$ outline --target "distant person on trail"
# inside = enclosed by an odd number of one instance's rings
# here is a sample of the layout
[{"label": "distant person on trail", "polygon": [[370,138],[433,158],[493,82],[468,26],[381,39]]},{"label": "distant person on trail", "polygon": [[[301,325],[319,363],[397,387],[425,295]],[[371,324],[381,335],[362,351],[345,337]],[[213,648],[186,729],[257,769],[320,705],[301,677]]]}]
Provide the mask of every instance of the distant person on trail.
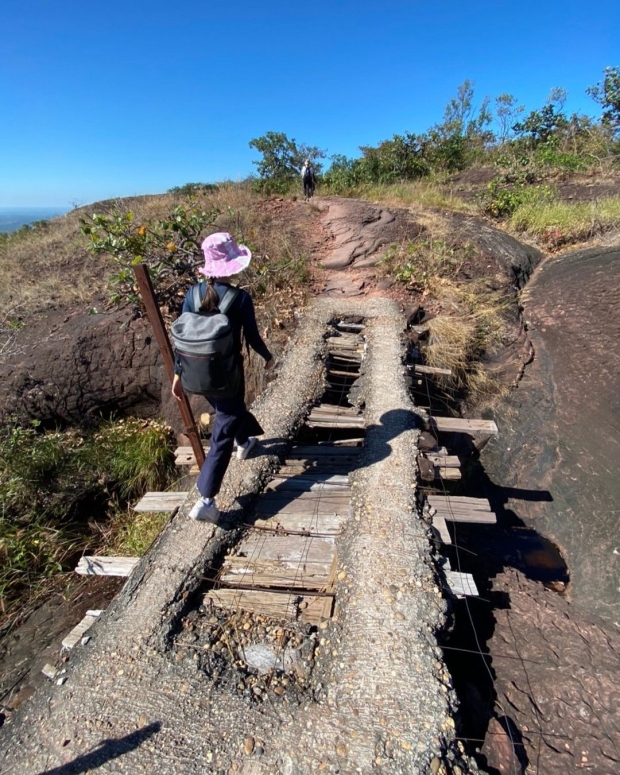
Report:
[{"label": "distant person on trail", "polygon": [[306,201],[310,199],[313,196],[316,182],[314,169],[310,159],[306,159],[302,168],[301,174],[304,188],[304,197]]},{"label": "distant person on trail", "polygon": [[[237,442],[237,458],[244,461],[257,442],[256,436],[265,433],[254,415],[246,409],[242,346],[242,339],[265,360],[265,370],[271,369],[274,363],[273,358],[258,331],[252,298],[246,291],[230,285],[229,278],[247,268],[251,260],[251,251],[245,245],[238,245],[229,233],[215,233],[207,237],[202,244],[206,264],[198,271],[208,279],[189,289],[183,304],[182,313],[198,313],[213,320],[227,317],[232,329],[232,348],[235,373],[231,395],[224,397],[205,394],[215,411],[210,447],[197,481],[197,487],[201,496],[188,515],[193,519],[217,523],[220,513],[215,501],[233,452],[233,443]],[[191,364],[185,367],[177,351],[172,393],[178,401],[183,393],[183,369],[190,370]],[[196,298],[200,309],[195,309]]]}]

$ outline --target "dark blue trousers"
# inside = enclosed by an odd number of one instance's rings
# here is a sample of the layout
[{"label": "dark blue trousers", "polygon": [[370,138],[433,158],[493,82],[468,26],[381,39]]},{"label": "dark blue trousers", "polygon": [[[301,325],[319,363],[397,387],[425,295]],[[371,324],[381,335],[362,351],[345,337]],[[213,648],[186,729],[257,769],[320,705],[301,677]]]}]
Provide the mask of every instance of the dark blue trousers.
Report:
[{"label": "dark blue trousers", "polygon": [[215,497],[219,491],[233,452],[233,442],[243,445],[248,441],[249,436],[263,435],[264,431],[252,413],[248,411],[244,399],[243,390],[239,396],[231,399],[220,399],[212,398],[208,399],[215,410],[215,417],[209,450],[197,481],[197,487],[202,496],[206,498]]}]

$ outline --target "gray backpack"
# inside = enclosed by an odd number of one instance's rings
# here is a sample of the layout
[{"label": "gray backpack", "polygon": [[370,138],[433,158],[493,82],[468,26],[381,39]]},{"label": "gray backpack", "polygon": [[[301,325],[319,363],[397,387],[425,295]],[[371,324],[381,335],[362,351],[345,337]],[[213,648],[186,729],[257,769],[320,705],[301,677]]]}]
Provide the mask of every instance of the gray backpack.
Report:
[{"label": "gray backpack", "polygon": [[231,398],[238,392],[241,382],[241,373],[239,364],[234,352],[233,330],[229,319],[226,314],[241,291],[235,288],[229,288],[216,309],[209,313],[200,311],[202,283],[193,287],[191,301],[194,312],[184,312],[171,326],[171,336],[176,355],[181,366],[181,382],[186,392],[202,394],[208,397]]}]

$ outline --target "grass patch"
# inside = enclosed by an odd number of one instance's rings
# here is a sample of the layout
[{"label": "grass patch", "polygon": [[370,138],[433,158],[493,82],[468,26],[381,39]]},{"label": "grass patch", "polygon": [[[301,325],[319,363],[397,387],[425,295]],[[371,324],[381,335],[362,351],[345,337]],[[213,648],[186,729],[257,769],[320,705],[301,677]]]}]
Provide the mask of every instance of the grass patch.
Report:
[{"label": "grass patch", "polygon": [[449,368],[452,373],[449,383],[453,388],[466,390],[472,399],[496,393],[500,390],[499,384],[485,369],[481,359],[503,343],[506,332],[506,313],[510,306],[509,299],[500,291],[496,290],[494,278],[470,277],[469,267],[476,257],[476,248],[470,243],[451,243],[445,240],[421,240],[391,247],[379,266],[385,275],[395,279],[420,295],[426,305],[439,313],[429,320],[429,339],[422,346],[426,363],[431,366]]},{"label": "grass patch", "polygon": [[473,204],[452,195],[440,181],[424,179],[415,181],[383,185],[364,185],[349,189],[340,194],[349,198],[359,198],[399,207],[424,207],[445,209],[462,212],[474,213],[476,209]]},{"label": "grass patch", "polygon": [[606,198],[595,202],[572,203],[545,200],[521,203],[508,220],[509,227],[516,232],[526,232],[536,236],[551,247],[583,241],[607,231],[620,228],[620,198]]},{"label": "grass patch", "polygon": [[[78,553],[103,546],[113,535],[114,520],[118,519],[119,505],[140,496],[148,489],[166,488],[174,477],[171,430],[162,423],[133,420],[119,422],[107,421],[94,431],[80,432],[75,430],[44,432],[33,426],[5,428],[0,431],[0,564],[0,619],[10,616],[36,594],[50,577],[65,569]],[[130,517],[128,513],[119,527],[127,534],[132,533],[133,546],[149,547],[155,528],[133,518],[136,524],[129,529]],[[139,539],[142,528],[146,534]]]}]

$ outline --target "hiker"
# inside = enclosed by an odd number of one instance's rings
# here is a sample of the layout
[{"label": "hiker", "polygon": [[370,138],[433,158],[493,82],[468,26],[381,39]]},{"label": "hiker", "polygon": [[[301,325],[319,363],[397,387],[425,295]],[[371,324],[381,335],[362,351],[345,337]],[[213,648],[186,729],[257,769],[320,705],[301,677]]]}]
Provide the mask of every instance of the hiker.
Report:
[{"label": "hiker", "polygon": [[306,201],[313,196],[316,182],[314,169],[310,159],[306,159],[302,168],[301,174],[304,188],[304,197]]},{"label": "hiker", "polygon": [[[244,461],[257,442],[256,437],[264,432],[254,415],[246,409],[242,346],[242,334],[247,344],[265,360],[265,370],[272,369],[274,361],[258,330],[251,296],[245,291],[230,285],[229,278],[247,268],[251,260],[251,251],[245,245],[238,245],[229,233],[213,233],[201,243],[206,263],[198,271],[208,279],[188,291],[183,304],[182,313],[191,312],[211,313],[224,310],[232,328],[232,351],[237,380],[231,396],[223,397],[205,394],[215,411],[210,447],[196,483],[201,496],[188,514],[192,519],[217,522],[220,513],[215,501],[233,452],[233,443],[237,442],[237,458]],[[182,359],[177,355],[175,362],[175,374],[171,392],[178,401],[183,393],[182,375],[183,371]],[[200,303],[200,309],[196,310],[193,305],[197,296]]]}]

